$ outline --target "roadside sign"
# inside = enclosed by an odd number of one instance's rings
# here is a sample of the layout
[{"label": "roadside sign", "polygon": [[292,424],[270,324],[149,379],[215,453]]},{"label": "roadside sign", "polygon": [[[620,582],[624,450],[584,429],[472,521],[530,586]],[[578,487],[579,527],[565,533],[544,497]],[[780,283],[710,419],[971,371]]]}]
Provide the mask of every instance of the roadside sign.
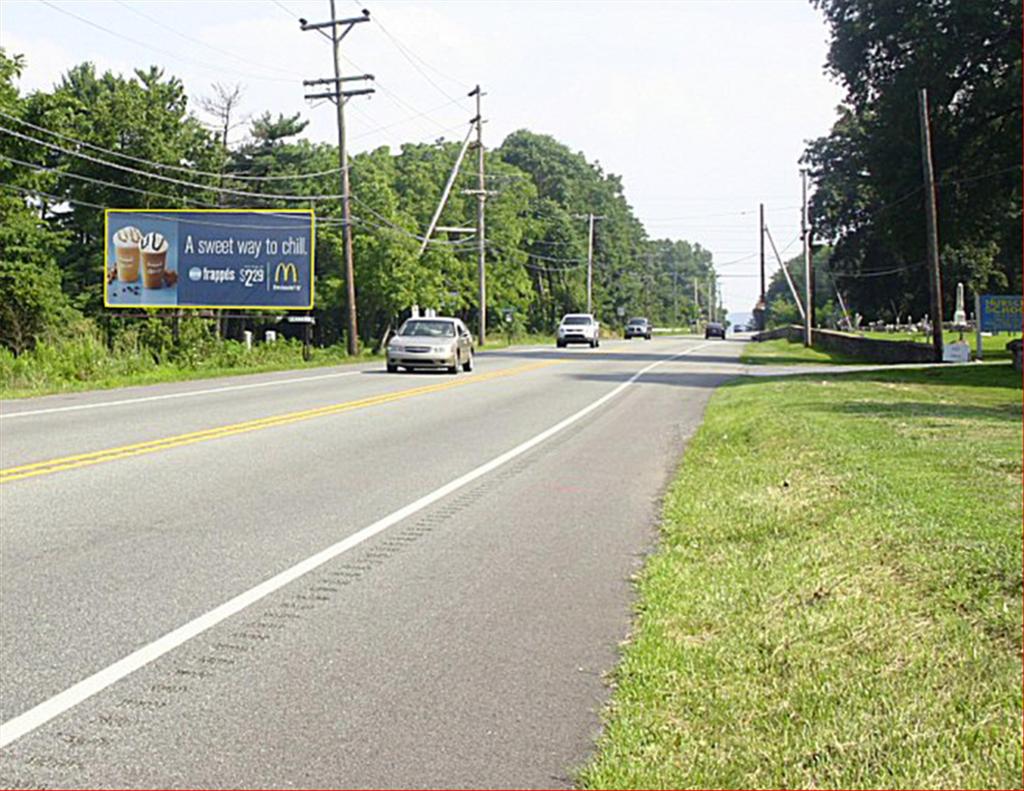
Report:
[{"label": "roadside sign", "polygon": [[976,357],[979,361],[983,358],[982,337],[982,332],[1021,332],[1024,327],[1024,319],[1022,315],[1022,297],[1018,295],[975,295],[976,337]]},{"label": "roadside sign", "polygon": [[179,210],[175,209],[127,210],[107,209],[105,213],[105,269],[104,306],[120,308],[146,308],[310,310],[313,306],[314,272],[314,218],[312,209]]},{"label": "roadside sign", "polygon": [[978,313],[979,328],[983,331],[997,331],[1020,332],[1024,326],[1022,318],[1022,297],[1017,295],[981,295]]},{"label": "roadside sign", "polygon": [[616,307],[616,312],[619,317],[623,317],[625,314],[625,307],[621,306]]}]

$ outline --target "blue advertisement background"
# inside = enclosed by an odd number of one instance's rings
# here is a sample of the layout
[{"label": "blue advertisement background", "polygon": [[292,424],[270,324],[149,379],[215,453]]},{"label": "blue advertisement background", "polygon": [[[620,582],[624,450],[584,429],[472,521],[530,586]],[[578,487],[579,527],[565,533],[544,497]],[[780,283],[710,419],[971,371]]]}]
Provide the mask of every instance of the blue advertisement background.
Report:
[{"label": "blue advertisement background", "polygon": [[134,284],[107,283],[107,305],[111,307],[216,307],[250,309],[309,309],[313,301],[313,236],[310,212],[171,212],[163,210],[150,212],[109,212],[108,217],[108,269],[114,262],[113,233],[127,225],[134,225],[144,233],[156,229],[166,236],[170,245],[166,266],[178,274],[175,286],[161,289],[142,289],[141,280]]},{"label": "blue advertisement background", "polygon": [[1024,323],[1022,316],[1022,297],[1015,295],[982,295],[980,299],[980,327],[982,331],[999,331],[1020,332]]}]

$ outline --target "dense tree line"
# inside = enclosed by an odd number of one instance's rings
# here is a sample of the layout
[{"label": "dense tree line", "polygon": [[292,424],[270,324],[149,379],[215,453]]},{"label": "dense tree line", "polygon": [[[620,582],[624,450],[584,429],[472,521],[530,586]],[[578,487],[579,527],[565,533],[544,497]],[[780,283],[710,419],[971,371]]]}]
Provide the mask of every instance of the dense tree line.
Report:
[{"label": "dense tree line", "polygon": [[[341,210],[336,147],[303,138],[306,123],[300,116],[262,115],[248,121],[244,142],[229,147],[227,131],[236,125],[237,91],[219,86],[201,103],[187,96],[181,81],[154,68],[125,76],[97,72],[89,62],[70,69],[52,90],[20,95],[13,84],[22,60],[0,50],[0,239],[0,343],[18,353],[42,337],[103,316],[103,208],[312,207],[317,214],[315,311],[319,341],[329,344],[341,339],[344,291],[341,261]],[[625,198],[621,179],[552,138],[520,129],[486,155],[487,187],[495,192],[487,202],[487,250],[489,324],[499,325],[502,308],[513,308],[518,330],[550,331],[561,313],[585,308],[587,222],[579,217],[589,211],[602,216],[595,233],[594,304],[601,321],[617,323],[617,309],[650,317],[657,324],[687,323],[699,313],[685,284],[715,276],[711,254],[694,243],[650,239]],[[415,304],[476,321],[476,239],[438,233],[420,256],[420,242],[457,154],[459,142],[441,140],[433,144],[410,143],[396,152],[384,147],[351,157],[354,251],[360,330],[364,343],[376,341]],[[441,226],[475,225],[475,198],[462,190],[476,186],[475,157],[468,157],[441,218]],[[125,319],[101,319],[113,334],[128,326]]]},{"label": "dense tree line", "polygon": [[1021,293],[1021,161],[1022,139],[1021,7],[1011,0],[940,2],[933,0],[811,0],[824,14],[833,34],[826,67],[847,91],[831,134],[811,142],[804,155],[817,189],[811,209],[817,237],[834,244],[829,260],[832,276],[854,309],[872,319],[925,314],[928,310],[924,200],[917,91],[928,89],[933,152],[937,183],[939,235],[946,316],[950,318],[958,280],[974,292]]}]

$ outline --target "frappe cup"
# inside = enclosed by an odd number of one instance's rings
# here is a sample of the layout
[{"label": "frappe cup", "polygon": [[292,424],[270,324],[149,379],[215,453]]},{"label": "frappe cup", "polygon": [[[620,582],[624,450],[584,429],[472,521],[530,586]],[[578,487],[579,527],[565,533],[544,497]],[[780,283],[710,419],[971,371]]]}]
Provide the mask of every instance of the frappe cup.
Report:
[{"label": "frappe cup", "polygon": [[166,259],[169,245],[165,237],[157,232],[151,232],[142,239],[141,246],[141,251],[143,275],[143,284],[145,288],[155,289],[164,287],[164,275],[166,267]]},{"label": "frappe cup", "polygon": [[138,279],[140,264],[140,244],[143,238],[139,229],[133,226],[125,226],[117,231],[114,235],[114,242],[117,280],[127,283],[134,282]]}]

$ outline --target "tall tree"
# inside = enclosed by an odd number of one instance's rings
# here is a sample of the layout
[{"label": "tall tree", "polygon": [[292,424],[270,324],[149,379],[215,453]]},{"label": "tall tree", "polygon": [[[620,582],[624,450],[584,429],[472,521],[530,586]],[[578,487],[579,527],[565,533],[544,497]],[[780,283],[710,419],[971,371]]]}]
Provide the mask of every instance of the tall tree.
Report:
[{"label": "tall tree", "polygon": [[[1019,4],[1005,0],[974,0],[968,3],[927,0],[812,0],[825,15],[832,32],[827,68],[847,91],[832,133],[811,143],[804,154],[817,188],[812,204],[812,217],[817,233],[834,242],[833,265],[838,274],[850,274],[851,301],[866,315],[892,318],[896,313],[924,314],[928,301],[921,160],[916,91],[928,88],[939,199],[939,227],[943,279],[951,283],[962,279],[974,290],[1021,290],[1021,17]],[[954,288],[946,287],[946,310],[951,310]]]}]

